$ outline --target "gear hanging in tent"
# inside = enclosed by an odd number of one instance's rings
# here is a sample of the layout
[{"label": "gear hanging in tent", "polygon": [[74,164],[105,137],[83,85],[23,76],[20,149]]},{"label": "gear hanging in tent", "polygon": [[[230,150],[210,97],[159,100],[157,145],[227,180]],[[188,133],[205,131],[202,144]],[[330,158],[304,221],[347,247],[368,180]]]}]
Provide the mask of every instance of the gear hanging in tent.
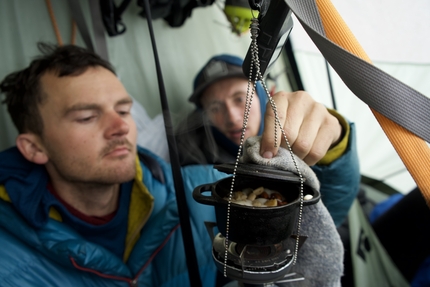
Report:
[{"label": "gear hanging in tent", "polygon": [[231,25],[232,32],[239,36],[240,36],[246,33],[250,30],[251,21],[253,17],[258,17],[259,12],[255,10],[252,10],[247,0],[226,0],[223,11],[227,19]]}]

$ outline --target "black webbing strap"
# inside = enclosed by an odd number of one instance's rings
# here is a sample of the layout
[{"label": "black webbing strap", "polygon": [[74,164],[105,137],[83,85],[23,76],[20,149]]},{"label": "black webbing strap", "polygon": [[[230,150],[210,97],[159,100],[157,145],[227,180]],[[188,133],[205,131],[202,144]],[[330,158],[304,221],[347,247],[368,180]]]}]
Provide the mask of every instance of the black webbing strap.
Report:
[{"label": "black webbing strap", "polygon": [[71,10],[74,19],[87,48],[92,51],[98,54],[99,56],[108,61],[109,59],[107,49],[107,45],[104,33],[105,33],[98,0],[89,0],[91,15],[94,41],[96,45],[94,45],[86,22],[80,5],[80,1],[74,0],[68,0],[69,6]]},{"label": "black webbing strap", "polygon": [[[92,23],[94,40],[95,44],[96,51],[104,60],[109,60],[106,40],[105,35],[105,30],[103,22],[99,0],[89,0],[89,3]],[[80,1],[75,1],[78,2]]]},{"label": "black webbing strap", "polygon": [[71,10],[72,14],[80,33],[88,49],[94,52],[95,52],[95,49],[92,42],[90,33],[85,21],[83,13],[81,9],[79,1],[73,0],[68,0],[69,6]]},{"label": "black webbing strap", "polygon": [[182,235],[185,251],[189,277],[190,281],[190,286],[195,287],[202,286],[194,243],[189,216],[188,204],[186,200],[178,153],[176,142],[173,131],[170,113],[159,60],[152,24],[150,8],[148,0],[144,0],[144,10],[150,34],[156,68],[160,97],[165,125],[165,130],[167,138],[172,171],[173,176],[180,222],[182,231]]}]

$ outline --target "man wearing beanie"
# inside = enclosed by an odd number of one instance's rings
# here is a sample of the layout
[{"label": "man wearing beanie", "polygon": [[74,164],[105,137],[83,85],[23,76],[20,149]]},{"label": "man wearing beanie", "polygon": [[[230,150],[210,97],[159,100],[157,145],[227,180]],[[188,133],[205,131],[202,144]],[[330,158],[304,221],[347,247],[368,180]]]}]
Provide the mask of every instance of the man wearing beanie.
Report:
[{"label": "man wearing beanie", "polygon": [[[355,127],[336,111],[325,108],[322,104],[318,103],[307,93],[303,91],[289,93],[285,92],[279,92],[271,96],[287,98],[288,108],[284,129],[293,151],[296,155],[312,168],[321,183],[322,200],[329,211],[337,227],[344,221],[351,205],[359,189],[360,175],[355,136]],[[232,55],[218,55],[211,58],[197,74],[194,81],[193,92],[189,99],[197,107],[178,126],[176,133],[179,154],[182,165],[231,163],[235,162],[241,137],[248,84],[248,78],[242,71],[242,59]],[[257,82],[249,114],[244,140],[250,137],[261,135],[264,125],[264,114],[266,110],[267,96],[260,82]],[[267,113],[272,115],[269,103]],[[285,106],[277,110],[286,110]],[[269,154],[265,157],[274,156]]]}]

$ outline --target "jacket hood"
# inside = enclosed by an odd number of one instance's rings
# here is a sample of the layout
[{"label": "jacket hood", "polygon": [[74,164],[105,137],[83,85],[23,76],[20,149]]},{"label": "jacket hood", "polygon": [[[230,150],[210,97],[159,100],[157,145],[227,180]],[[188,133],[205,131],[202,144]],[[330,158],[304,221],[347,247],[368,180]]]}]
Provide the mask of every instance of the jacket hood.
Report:
[{"label": "jacket hood", "polygon": [[54,196],[47,191],[48,175],[43,165],[38,165],[30,162],[25,159],[16,147],[12,147],[0,153],[0,185],[4,185],[14,206],[25,219],[34,227],[41,227],[46,223],[49,217],[49,210],[50,206],[57,204]]}]

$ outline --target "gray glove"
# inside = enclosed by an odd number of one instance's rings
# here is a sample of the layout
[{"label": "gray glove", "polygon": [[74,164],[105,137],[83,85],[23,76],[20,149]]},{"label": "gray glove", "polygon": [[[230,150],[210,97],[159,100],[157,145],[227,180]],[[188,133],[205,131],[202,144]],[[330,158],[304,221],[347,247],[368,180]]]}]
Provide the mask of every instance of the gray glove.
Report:
[{"label": "gray glove", "polygon": [[[321,200],[316,204],[303,207],[303,211],[300,235],[306,235],[308,238],[299,250],[296,263],[290,270],[304,277],[306,280],[284,283],[274,283],[278,286],[323,287],[341,286],[340,279],[343,274],[343,257],[344,251],[342,243],[332,218]],[[278,154],[271,159],[262,158],[259,153],[260,147],[260,137],[252,137],[247,139],[244,145],[243,155],[240,160],[245,163],[254,163],[273,167],[292,172],[297,174],[296,168],[291,157],[290,152],[286,149],[280,148]],[[305,183],[319,191],[320,184],[314,172],[307,164],[297,157],[295,157],[296,162],[301,173],[306,179]]]}]

